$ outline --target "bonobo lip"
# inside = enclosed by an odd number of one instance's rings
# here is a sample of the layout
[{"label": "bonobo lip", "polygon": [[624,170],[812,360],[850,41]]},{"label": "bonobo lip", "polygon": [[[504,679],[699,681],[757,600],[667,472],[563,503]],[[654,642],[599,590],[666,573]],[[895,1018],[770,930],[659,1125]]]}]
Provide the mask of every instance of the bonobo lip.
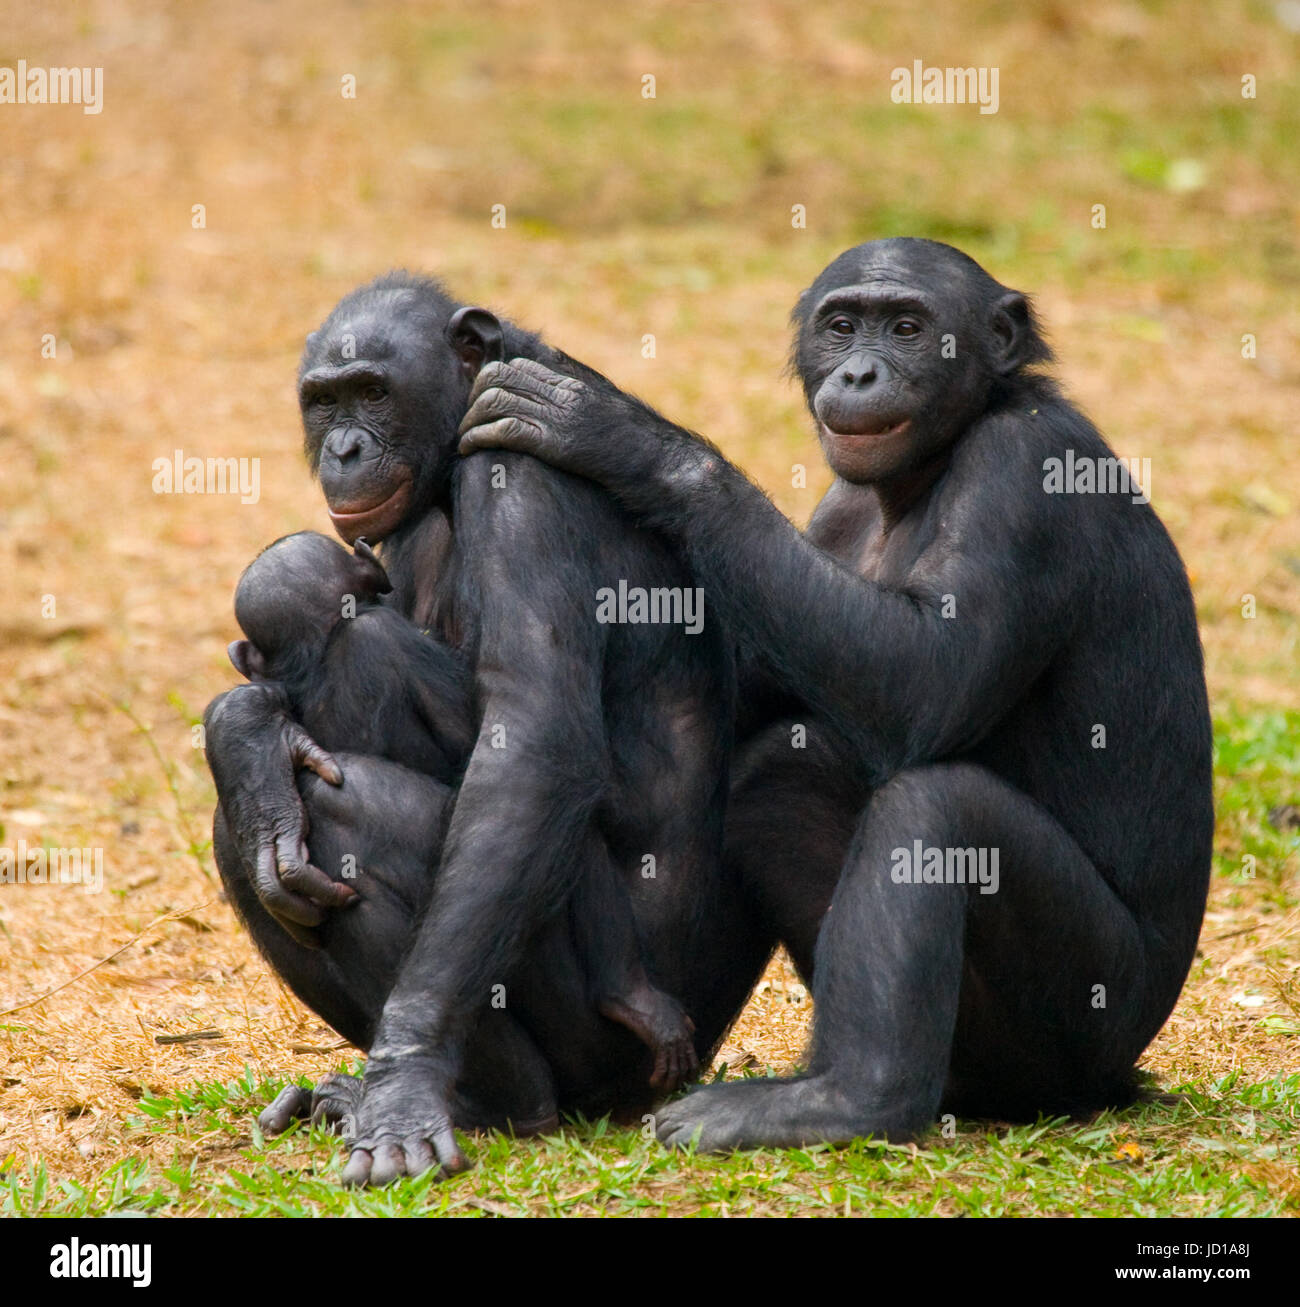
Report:
[{"label": "bonobo lip", "polygon": [[362,507],[347,504],[337,507],[330,505],[328,510],[331,521],[338,535],[350,545],[362,535],[375,544],[381,541],[397,527],[406,515],[411,493],[411,482],[408,476],[393,492],[381,501]]},{"label": "bonobo lip", "polygon": [[827,425],[824,421],[820,424],[825,435],[837,441],[868,441],[901,434],[910,426],[910,419],[903,419],[895,423],[875,430],[839,431]]}]

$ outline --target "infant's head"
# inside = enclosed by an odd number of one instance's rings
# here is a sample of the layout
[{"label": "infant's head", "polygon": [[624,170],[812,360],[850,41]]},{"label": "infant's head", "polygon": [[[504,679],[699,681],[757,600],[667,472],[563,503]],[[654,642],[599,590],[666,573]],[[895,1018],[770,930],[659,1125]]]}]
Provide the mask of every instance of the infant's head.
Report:
[{"label": "infant's head", "polygon": [[250,680],[282,680],[292,667],[318,659],[333,628],[345,616],[345,604],[352,599],[347,615],[392,589],[382,565],[365,540],[358,540],[351,552],[335,541],[316,532],[302,532],[279,539],[262,551],[242,574],[235,595],[235,616],[247,639],[231,643],[228,653],[237,669]]}]

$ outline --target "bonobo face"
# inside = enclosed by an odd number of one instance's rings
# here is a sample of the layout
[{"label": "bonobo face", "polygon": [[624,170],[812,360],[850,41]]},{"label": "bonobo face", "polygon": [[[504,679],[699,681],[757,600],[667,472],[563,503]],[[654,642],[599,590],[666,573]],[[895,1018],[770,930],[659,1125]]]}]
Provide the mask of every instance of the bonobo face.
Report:
[{"label": "bonobo face", "polygon": [[456,455],[457,426],[466,409],[469,386],[490,345],[483,342],[497,322],[482,309],[460,310],[403,288],[366,288],[342,300],[320,331],[309,338],[298,379],[307,456],[320,480],[336,532],[349,544],[362,536],[375,542],[390,536],[408,516],[425,511],[444,489]]},{"label": "bonobo face", "polygon": [[1020,365],[1006,351],[1016,331],[1009,296],[1024,308],[1024,300],[999,286],[970,259],[947,246],[921,240],[887,240],[860,246],[842,255],[824,271],[796,307],[794,319],[799,328],[794,357],[827,459],[836,474],[853,483],[872,483],[911,473],[941,454],[986,407],[995,377]]}]

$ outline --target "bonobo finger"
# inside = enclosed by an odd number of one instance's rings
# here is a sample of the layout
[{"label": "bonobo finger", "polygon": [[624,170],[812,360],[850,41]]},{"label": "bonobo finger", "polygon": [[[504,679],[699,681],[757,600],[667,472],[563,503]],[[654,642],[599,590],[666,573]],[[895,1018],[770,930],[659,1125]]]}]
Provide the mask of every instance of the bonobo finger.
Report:
[{"label": "bonobo finger", "polygon": [[491,421],[508,414],[513,400],[508,391],[501,387],[494,386],[480,392],[470,405],[458,426],[458,432],[463,434],[467,430],[477,425]]},{"label": "bonobo finger", "polygon": [[258,1118],[258,1125],[264,1135],[270,1137],[283,1133],[293,1121],[306,1117],[311,1111],[312,1091],[296,1085],[290,1085],[285,1087],[261,1113]]},{"label": "bonobo finger", "polygon": [[253,878],[255,891],[262,904],[298,942],[312,948],[320,947],[310,933],[300,928],[319,925],[325,916],[320,909],[307,900],[289,892],[281,882],[278,872],[275,846],[269,842],[258,847],[258,859]]},{"label": "bonobo finger", "polygon": [[434,1150],[427,1140],[419,1136],[414,1136],[404,1141],[403,1148],[406,1174],[413,1177],[420,1175],[435,1165],[436,1160]]},{"label": "bonobo finger", "polygon": [[343,780],[342,771],[333,756],[316,744],[297,723],[290,723],[287,732],[291,762],[295,770],[307,768],[330,784],[336,786],[341,785]]},{"label": "bonobo finger", "polygon": [[497,380],[506,369],[507,365],[500,361],[493,360],[486,363],[481,366],[471,386],[469,397],[469,402],[471,406],[484,391],[491,388],[496,384]]},{"label": "bonobo finger", "polygon": [[523,453],[532,453],[543,447],[542,432],[535,424],[516,417],[508,417],[481,425],[476,425],[463,436],[458,448],[461,455],[467,455],[481,448],[500,448]]},{"label": "bonobo finger", "polygon": [[488,390],[500,388],[543,397],[559,389],[582,389],[582,383],[533,360],[518,357],[509,361],[491,361],[481,367],[471,387],[469,401],[471,406]]},{"label": "bonobo finger", "polygon": [[447,1119],[445,1124],[436,1129],[432,1141],[442,1173],[447,1177],[467,1170],[470,1164],[457,1144],[451,1120]]},{"label": "bonobo finger", "polygon": [[539,375],[521,373],[511,365],[496,365],[499,370],[494,373],[494,385],[476,385],[470,403],[458,429],[462,433],[473,427],[502,417],[513,416],[543,420],[561,414],[573,406],[584,387],[582,382],[543,369]]},{"label": "bonobo finger", "polygon": [[349,1187],[359,1187],[364,1186],[370,1182],[373,1161],[372,1154],[366,1149],[355,1149],[351,1153],[341,1177],[342,1185]]},{"label": "bonobo finger", "polygon": [[355,1112],[361,1101],[362,1083],[361,1078],[338,1073],[327,1073],[315,1086],[311,1095],[311,1120],[313,1125],[337,1126],[346,1123],[348,1117]]},{"label": "bonobo finger", "polygon": [[[335,881],[307,861],[305,847],[296,835],[281,835],[276,842],[276,868],[280,884],[292,894],[324,908],[342,907],[352,901],[357,895],[351,887]],[[319,924],[319,919],[315,922],[303,924]]]},{"label": "bonobo finger", "polygon": [[557,408],[548,392],[538,395],[510,390],[503,387],[494,387],[482,393],[467,411],[458,426],[458,432],[462,434],[477,426],[481,426],[500,419],[514,418],[543,423],[557,414]]},{"label": "bonobo finger", "polygon": [[540,395],[551,395],[558,391],[576,395],[585,389],[585,384],[580,380],[557,371],[535,360],[523,357],[517,357],[509,362],[498,384],[508,383],[512,386]]},{"label": "bonobo finger", "polygon": [[402,1147],[395,1142],[387,1141],[379,1144],[374,1150],[369,1182],[372,1186],[381,1187],[389,1184],[406,1174],[405,1159]]}]

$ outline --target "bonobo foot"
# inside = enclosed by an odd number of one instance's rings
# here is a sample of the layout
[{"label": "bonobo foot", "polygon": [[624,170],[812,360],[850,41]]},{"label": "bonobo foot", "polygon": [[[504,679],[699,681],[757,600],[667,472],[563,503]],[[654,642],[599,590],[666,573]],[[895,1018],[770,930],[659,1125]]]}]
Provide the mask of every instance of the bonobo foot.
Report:
[{"label": "bonobo foot", "polygon": [[657,1113],[656,1133],[661,1142],[672,1147],[688,1147],[694,1139],[699,1152],[718,1152],[761,1147],[803,1147],[819,1143],[846,1144],[867,1135],[892,1142],[907,1142],[923,1132],[928,1122],[898,1111],[875,1111],[857,1095],[851,1095],[822,1075],[801,1078],[734,1082],[700,1088]]},{"label": "bonobo foot", "polygon": [[443,1091],[444,1070],[431,1060],[408,1054],[393,1060],[370,1057],[362,1084],[359,1103],[344,1121],[344,1135],[350,1154],[341,1178],[347,1186],[383,1186],[403,1176],[417,1176],[436,1166],[444,1177],[466,1170],[469,1164],[455,1139],[451,1096]]},{"label": "bonobo foot", "polygon": [[692,1038],[695,1026],[679,1002],[670,995],[646,984],[627,993],[603,999],[598,1005],[601,1014],[631,1030],[654,1054],[654,1064],[649,1083],[658,1090],[670,1093],[698,1074],[698,1057]]},{"label": "bonobo foot", "polygon": [[[284,1133],[294,1121],[309,1119],[312,1123],[341,1128],[345,1135],[355,1135],[355,1128],[349,1121],[362,1102],[363,1078],[340,1073],[328,1073],[314,1087],[286,1086],[257,1118],[264,1136],[271,1137]],[[559,1128],[559,1116],[552,1101],[543,1101],[521,1111],[510,1111],[481,1102],[471,1094],[457,1092],[452,1099],[454,1128],[467,1132],[502,1131],[521,1138],[552,1132]]]},{"label": "bonobo foot", "polygon": [[294,1120],[310,1119],[313,1124],[342,1125],[349,1113],[355,1110],[361,1099],[362,1078],[339,1073],[326,1074],[312,1089],[294,1085],[286,1086],[258,1117],[258,1124],[264,1135],[271,1137],[283,1133]]}]

